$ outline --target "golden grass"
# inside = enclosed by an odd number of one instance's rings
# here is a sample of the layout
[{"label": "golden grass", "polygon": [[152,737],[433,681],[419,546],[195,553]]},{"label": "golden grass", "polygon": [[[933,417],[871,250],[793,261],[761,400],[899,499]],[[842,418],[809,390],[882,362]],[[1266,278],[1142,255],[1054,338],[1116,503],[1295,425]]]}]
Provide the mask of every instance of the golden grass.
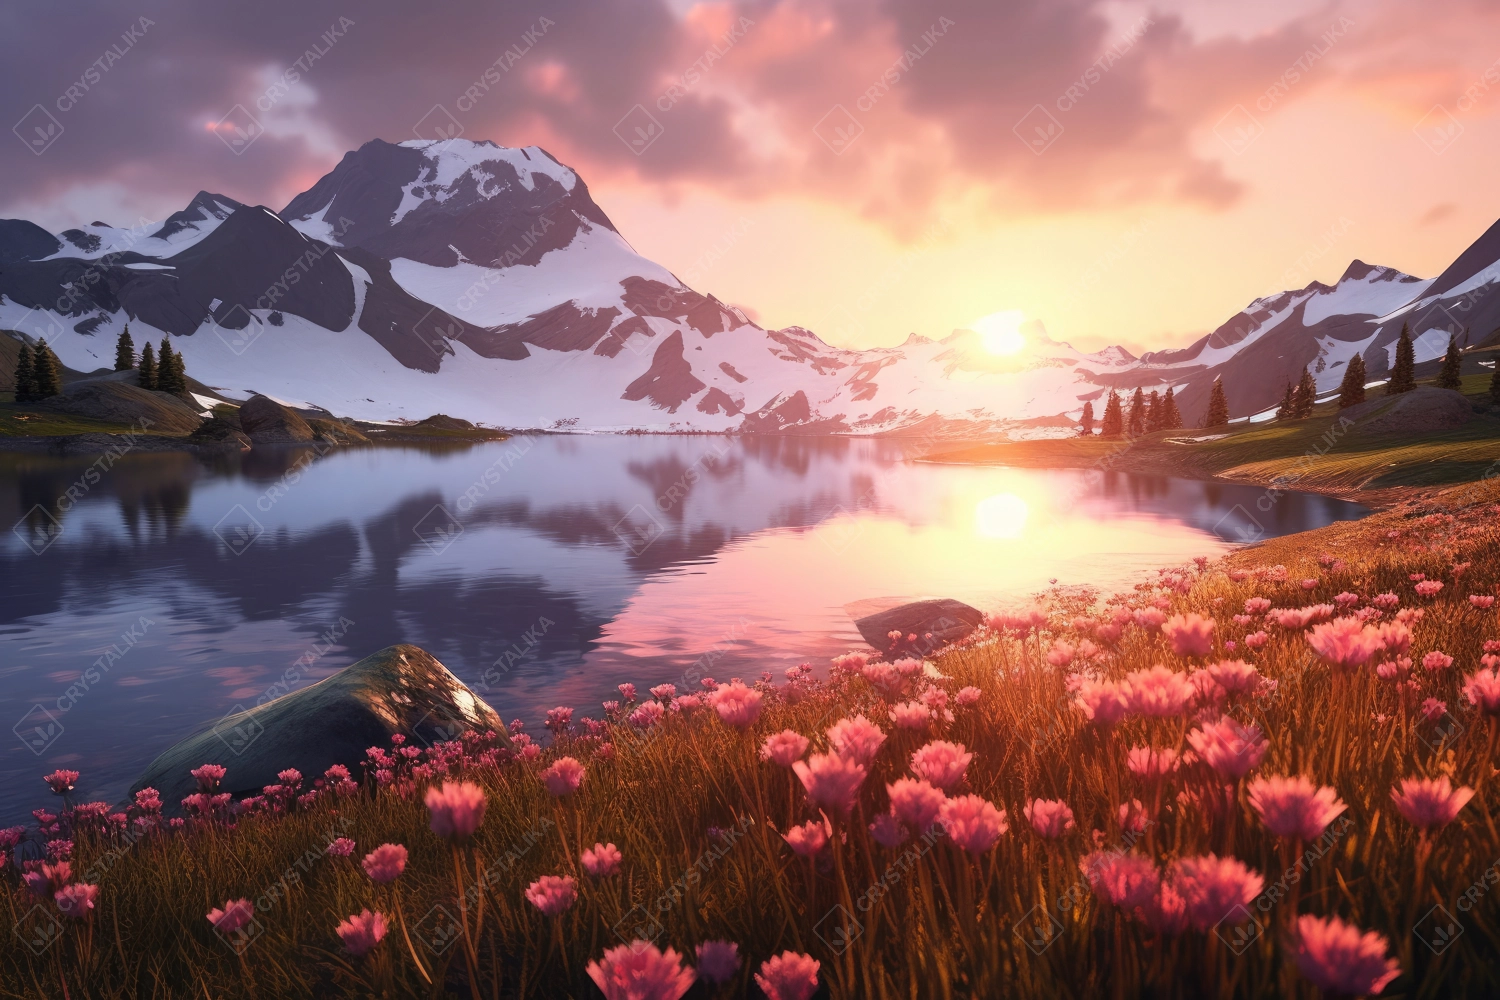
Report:
[{"label": "golden grass", "polygon": [[[436,918],[459,912],[453,853],[429,828],[420,797],[368,792],[280,819],[244,819],[238,828],[146,839],[131,847],[80,839],[74,869],[95,873],[99,905],[89,922],[72,922],[37,956],[12,934],[42,920],[13,878],[2,883],[0,995],[33,998],[70,997],[598,997],[584,965],[621,941],[644,935],[687,956],[705,939],[736,941],[749,964],[719,996],[755,996],[752,969],[786,948],[813,955],[829,997],[1314,996],[1289,959],[1287,939],[1294,913],[1334,916],[1387,937],[1403,971],[1384,995],[1416,997],[1493,996],[1500,992],[1500,891],[1489,878],[1500,855],[1493,722],[1474,713],[1457,690],[1500,622],[1465,599],[1500,585],[1499,490],[1484,484],[1447,493],[1454,521],[1411,505],[1242,551],[1196,576],[1186,593],[1171,593],[1171,609],[1215,616],[1221,641],[1252,631],[1230,620],[1248,596],[1266,596],[1279,608],[1389,591],[1427,612],[1415,630],[1414,658],[1438,648],[1456,657],[1453,669],[1421,680],[1463,727],[1457,738],[1437,743],[1411,703],[1369,671],[1338,679],[1312,657],[1301,632],[1275,629],[1270,645],[1248,656],[1279,688],[1235,707],[1234,714],[1263,728],[1271,748],[1253,775],[1304,775],[1335,788],[1349,808],[1292,886],[1288,848],[1263,830],[1238,785],[1221,813],[1202,803],[1216,783],[1195,771],[1175,777],[1157,798],[1123,767],[1130,745],[1180,746],[1193,721],[1129,719],[1112,734],[1093,729],[1072,705],[1063,673],[1043,660],[1050,637],[980,637],[934,658],[950,692],[972,684],[984,693],[937,733],[974,751],[966,788],[1008,810],[1010,831],[976,861],[939,837],[882,849],[865,830],[923,737],[892,727],[884,700],[861,678],[779,687],[748,734],[726,727],[707,708],[644,733],[613,723],[614,760],[602,759],[587,738],[566,737],[534,764],[510,763],[465,773],[488,791],[488,815],[461,855],[470,927],[484,907],[473,983],[457,943],[436,954],[426,946]],[[1210,933],[1159,938],[1095,900],[1077,865],[1086,852],[1125,844],[1114,807],[1136,797],[1158,812],[1136,849],[1161,862],[1208,851],[1236,856],[1286,891],[1251,907],[1258,929],[1241,953]],[[860,710],[889,732],[851,819],[836,819],[833,849],[816,865],[790,852],[778,832],[813,818],[794,776],[755,757],[765,735],[794,728],[823,749],[829,724]],[[1434,835],[1421,879],[1416,877],[1417,833],[1392,809],[1390,789],[1401,777],[1442,774],[1479,791],[1455,822]],[[426,985],[395,924],[371,960],[342,955],[334,924],[366,907],[401,914],[435,986]],[[1188,669],[1155,635],[1132,626],[1100,663],[1109,678],[1157,663]],[[241,957],[216,936],[203,915],[239,896],[256,902],[257,931]],[[547,873],[579,876],[580,898],[561,918],[546,919],[522,898],[526,885]],[[1035,797],[1067,801],[1079,828],[1056,842],[1030,830],[1021,807]],[[390,887],[372,884],[356,860],[381,842],[403,843],[412,854],[405,874]],[[576,797],[551,799],[536,772],[559,752],[583,758],[588,774]],[[596,883],[577,870],[578,850],[602,840],[625,853],[622,874]],[[1437,952],[1412,933],[1440,905],[1462,930]],[[1065,638],[1090,596],[1052,591],[1052,635]],[[1232,580],[1226,570],[1280,564],[1289,578]],[[1436,600],[1415,598],[1409,573],[1447,581]],[[323,847],[339,834],[358,841],[353,859],[328,856]],[[1325,551],[1343,562],[1333,569],[1317,563]],[[716,996],[700,983],[689,997]]]}]

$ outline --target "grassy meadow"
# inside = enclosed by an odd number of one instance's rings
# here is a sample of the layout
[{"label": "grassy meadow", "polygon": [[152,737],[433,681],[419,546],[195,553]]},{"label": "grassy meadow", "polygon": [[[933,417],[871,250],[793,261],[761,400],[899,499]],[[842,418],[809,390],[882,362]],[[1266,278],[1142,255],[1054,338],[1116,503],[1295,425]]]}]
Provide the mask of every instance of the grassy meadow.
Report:
[{"label": "grassy meadow", "polygon": [[[199,817],[176,826],[145,804],[114,820],[36,780],[41,819],[16,834],[36,859],[0,876],[0,996],[30,998],[557,997],[1315,997],[1330,983],[1378,982],[1384,997],[1500,996],[1500,792],[1495,760],[1499,706],[1463,692],[1500,644],[1500,567],[1500,488],[1488,482],[1179,568],[1111,600],[1080,587],[1057,587],[919,665],[850,658],[768,679],[675,678],[675,691],[623,693],[618,706],[555,713],[554,732],[380,750],[367,772],[348,761],[359,788],[276,788],[243,813],[197,802]],[[1343,808],[1299,837],[1273,835],[1257,805],[1257,779],[1300,776],[1331,791]],[[1392,789],[1406,778],[1448,779],[1462,807],[1419,828],[1393,800]],[[1363,663],[1337,645],[1318,651],[1308,637],[1328,621],[1351,620],[1344,638],[1383,637]],[[486,805],[470,836],[476,809],[425,802],[444,782],[476,784]],[[378,882],[360,860],[386,843],[406,849],[399,876]],[[1302,916],[1341,921],[1356,931],[1323,949]],[[1177,754],[1155,777],[1127,765],[1132,748]],[[340,935],[335,928],[366,909],[380,916],[378,933]],[[217,930],[207,915],[245,899],[243,927]],[[697,946],[721,940],[738,948],[730,960],[697,957]],[[59,885],[94,885],[89,904],[55,898]],[[584,852],[597,844],[617,845],[617,869]],[[40,867],[43,851],[69,855],[70,873]],[[774,743],[786,764],[762,757],[767,738],[791,730]],[[795,967],[762,965],[790,951]],[[1123,716],[1104,725],[1115,693]]]}]

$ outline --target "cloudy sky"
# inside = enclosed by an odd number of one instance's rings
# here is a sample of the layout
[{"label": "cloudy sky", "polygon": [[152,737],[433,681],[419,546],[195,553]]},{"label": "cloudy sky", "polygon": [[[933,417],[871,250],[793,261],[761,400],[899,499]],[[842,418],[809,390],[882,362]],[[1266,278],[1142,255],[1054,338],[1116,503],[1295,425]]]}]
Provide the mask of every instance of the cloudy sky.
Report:
[{"label": "cloudy sky", "polygon": [[[816,0],[700,3],[686,0],[461,0],[224,4],[187,0],[49,3],[25,0],[0,10],[0,78],[17,137],[0,144],[0,216],[30,218],[54,230],[98,219],[118,225],[167,216],[202,188],[279,209],[365,140],[429,137],[436,126],[508,145],[539,144],[576,169],[635,248],[770,325],[804,324],[840,345],[896,344],[911,332],[940,337],[991,312],[1017,308],[1077,346],[1173,347],[1217,325],[1257,295],[1337,277],[1354,257],[1431,277],[1500,215],[1500,5],[1469,0],[1335,2],[1174,0],[1150,4],[1088,0]],[[246,114],[264,131],[245,148],[231,143]]]}]

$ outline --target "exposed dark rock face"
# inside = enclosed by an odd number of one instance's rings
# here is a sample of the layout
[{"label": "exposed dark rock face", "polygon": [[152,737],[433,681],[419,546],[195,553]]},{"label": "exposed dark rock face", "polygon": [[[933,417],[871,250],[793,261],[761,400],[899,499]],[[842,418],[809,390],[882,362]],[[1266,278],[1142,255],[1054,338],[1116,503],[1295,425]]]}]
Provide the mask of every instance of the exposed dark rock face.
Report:
[{"label": "exposed dark rock face", "polygon": [[[572,190],[543,173],[531,173],[532,187],[523,184],[515,168],[503,159],[481,161],[483,180],[468,171],[446,188],[437,188],[436,170],[423,149],[373,140],[345,157],[313,187],[295,198],[281,214],[290,219],[321,215],[333,227],[342,246],[359,247],[388,259],[402,257],[439,267],[452,267],[462,259],[485,266],[534,265],[547,251],[567,246],[584,226],[596,225],[613,230],[612,222],[592,200],[581,178],[575,178]],[[442,199],[428,197],[392,224],[409,186],[415,195],[443,193]],[[526,150],[526,157],[549,155]]]},{"label": "exposed dark rock face", "polygon": [[[972,607],[953,599],[937,599],[911,603],[859,618],[855,623],[862,637],[874,648],[891,657],[928,656],[940,648],[966,636],[984,623],[985,614]],[[889,636],[892,631],[900,633],[900,638],[894,640]]]},{"label": "exposed dark rock face", "polygon": [[61,242],[50,233],[33,223],[25,220],[0,220],[0,267],[19,261],[35,260],[52,255],[62,248]]},{"label": "exposed dark rock face", "polygon": [[673,413],[693,395],[705,388],[705,384],[693,375],[691,365],[684,357],[683,338],[679,331],[675,331],[658,346],[649,369],[641,376],[629,384],[621,397],[627,400],[647,399],[656,407]]},{"label": "exposed dark rock face", "polygon": [[313,441],[316,435],[313,429],[303,417],[289,408],[263,395],[254,395],[243,404],[238,413],[240,426],[253,442],[259,444],[286,444],[307,443]]},{"label": "exposed dark rock face", "polygon": [[452,739],[469,729],[491,729],[503,735],[505,726],[496,713],[430,654],[414,645],[389,646],[306,688],[232,714],[164,751],[132,785],[131,794],[145,787],[157,788],[169,812],[179,812],[181,799],[197,790],[189,771],[210,762],[228,769],[221,788],[239,798],[260,793],[264,786],[278,783],[277,772],[293,767],[302,773],[308,785],[334,764],[345,764],[357,780],[368,746],[390,747],[390,737],[400,732],[417,746]]}]

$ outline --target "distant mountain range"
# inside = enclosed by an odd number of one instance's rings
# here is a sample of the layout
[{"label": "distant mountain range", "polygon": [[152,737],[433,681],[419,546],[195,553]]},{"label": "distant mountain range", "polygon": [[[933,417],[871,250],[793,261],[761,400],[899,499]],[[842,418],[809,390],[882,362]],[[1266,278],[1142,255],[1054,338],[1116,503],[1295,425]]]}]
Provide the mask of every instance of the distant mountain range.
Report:
[{"label": "distant mountain range", "polygon": [[124,229],[97,222],[55,235],[25,220],[0,220],[0,328],[47,340],[70,369],[112,367],[116,335],[128,323],[138,345],[169,334],[193,377],[237,399],[259,391],[289,403],[368,420],[418,418],[438,411],[496,426],[537,429],[834,433],[1055,433],[1110,389],[1174,388],[1189,422],[1202,416],[1213,379],[1223,376],[1232,413],[1240,417],[1276,405],[1285,381],[1311,366],[1321,391],[1334,387],[1354,353],[1363,353],[1373,380],[1388,367],[1401,324],[1411,323],[1419,362],[1441,355],[1452,331],[1473,345],[1494,343],[1500,322],[1500,223],[1431,280],[1355,261],[1333,287],[1317,283],[1257,300],[1194,345],[1135,357],[1120,347],[1084,354],[1029,327],[1026,353],[997,359],[970,330],[936,341],[913,335],[899,347],[856,351],[832,347],[801,326],[771,331],[634,252],[573,171],[536,146],[520,149],[456,140],[366,143],[279,212],[203,191],[164,222]]}]

